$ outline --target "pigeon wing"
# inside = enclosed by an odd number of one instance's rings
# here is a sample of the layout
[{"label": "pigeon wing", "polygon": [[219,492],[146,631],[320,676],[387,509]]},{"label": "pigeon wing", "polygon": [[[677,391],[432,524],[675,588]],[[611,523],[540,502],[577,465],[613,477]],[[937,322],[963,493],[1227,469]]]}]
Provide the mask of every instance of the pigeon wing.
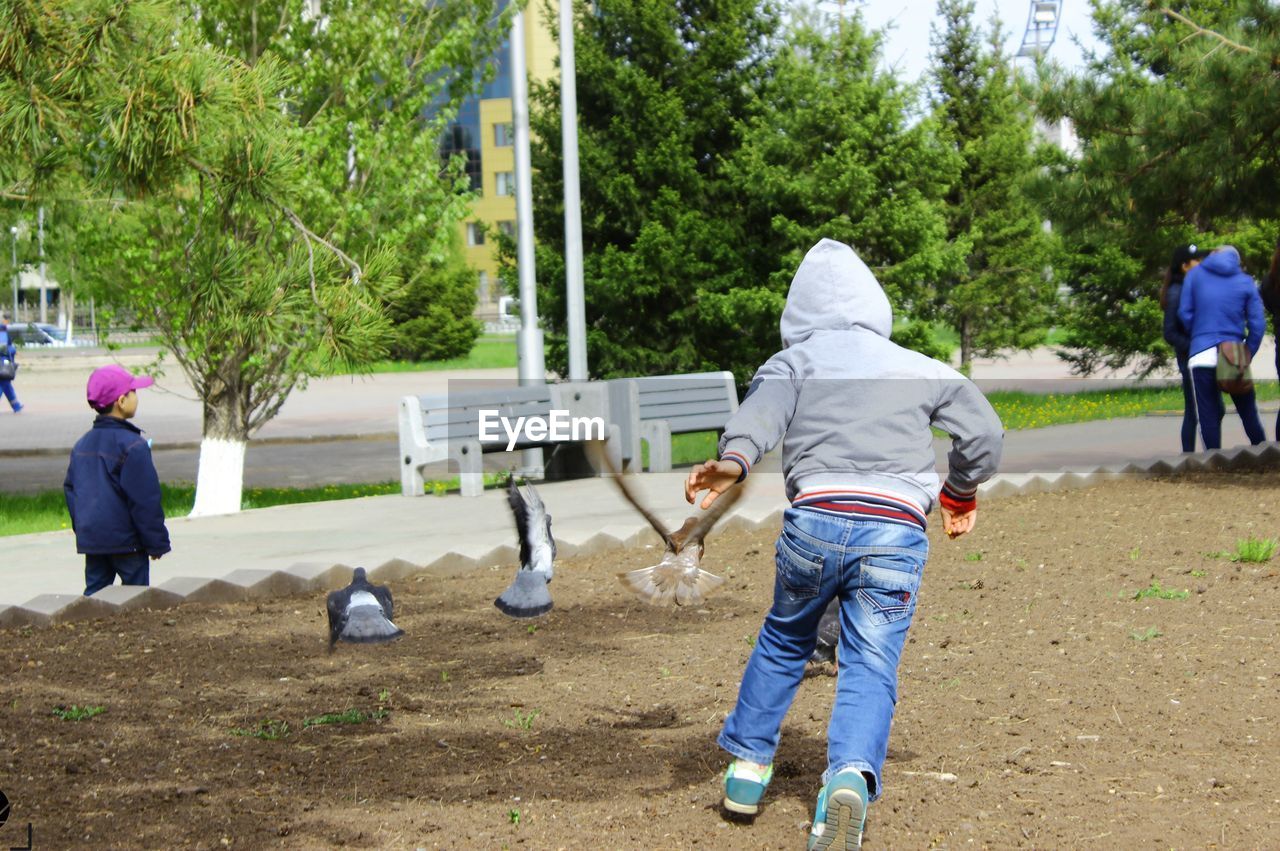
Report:
[{"label": "pigeon wing", "polygon": [[394,610],[392,593],[388,587],[384,586],[370,585],[368,589],[380,605],[387,620],[394,620]]},{"label": "pigeon wing", "polygon": [[326,605],[328,617],[330,638],[329,645],[331,651],[343,629],[346,617],[346,607],[350,591],[349,587],[331,592],[326,597]]},{"label": "pigeon wing", "polygon": [[699,517],[693,527],[689,532],[683,546],[688,546],[692,544],[700,544],[706,536],[725,513],[741,498],[743,490],[742,486],[737,486],[720,495],[708,510]]},{"label": "pigeon wing", "polygon": [[592,454],[597,458],[599,463],[608,470],[611,478],[624,497],[646,520],[660,536],[669,550],[675,552],[677,548],[668,530],[652,511],[640,501],[636,494],[632,491],[624,475],[613,464],[607,453],[598,442],[593,441],[588,444],[591,448]]},{"label": "pigeon wing", "polygon": [[529,507],[515,482],[515,478],[513,474],[508,480],[508,501],[513,513],[516,523],[520,554],[519,552],[521,566],[528,564],[530,559],[529,520]]},{"label": "pigeon wing", "polygon": [[526,522],[528,550],[527,556],[522,550],[521,569],[530,569],[544,573],[549,582],[552,576],[554,560],[556,552],[554,538],[551,532],[551,521],[541,497],[533,486],[529,485],[526,489],[526,503],[527,509]]}]

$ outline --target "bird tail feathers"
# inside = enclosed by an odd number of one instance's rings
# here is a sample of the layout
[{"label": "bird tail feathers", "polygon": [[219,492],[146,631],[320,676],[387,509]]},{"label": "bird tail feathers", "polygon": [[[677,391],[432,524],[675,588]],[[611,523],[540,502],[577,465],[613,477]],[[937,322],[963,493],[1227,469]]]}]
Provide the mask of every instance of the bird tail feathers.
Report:
[{"label": "bird tail feathers", "polygon": [[521,568],[509,587],[493,603],[502,613],[515,618],[531,618],[540,616],[552,610],[553,603],[548,586],[549,581],[545,573]]},{"label": "bird tail feathers", "polygon": [[707,597],[724,583],[725,579],[701,568],[693,569],[665,561],[657,565],[620,573],[618,576],[623,585],[644,601],[653,605],[668,605],[673,603],[680,606],[701,604]]},{"label": "bird tail feathers", "polygon": [[354,606],[348,613],[347,622],[338,636],[339,640],[355,643],[377,643],[390,641],[403,635],[405,632],[384,616],[379,606]]}]

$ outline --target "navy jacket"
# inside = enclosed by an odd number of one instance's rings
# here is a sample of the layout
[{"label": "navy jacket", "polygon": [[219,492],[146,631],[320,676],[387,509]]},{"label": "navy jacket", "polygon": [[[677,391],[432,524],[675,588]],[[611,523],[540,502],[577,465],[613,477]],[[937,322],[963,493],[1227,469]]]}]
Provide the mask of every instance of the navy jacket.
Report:
[{"label": "navy jacket", "polygon": [[1166,305],[1164,309],[1163,336],[1173,349],[1179,362],[1186,361],[1189,357],[1190,335],[1178,316],[1178,312],[1183,285],[1182,280],[1169,283],[1166,294]]},{"label": "navy jacket", "polygon": [[66,501],[76,536],[78,552],[88,554],[115,554],[142,552],[154,557],[169,552],[171,548],[162,505],[160,484],[148,444],[140,429],[127,421],[100,414],[94,421],[92,429],[79,440],[72,451],[64,486]]}]

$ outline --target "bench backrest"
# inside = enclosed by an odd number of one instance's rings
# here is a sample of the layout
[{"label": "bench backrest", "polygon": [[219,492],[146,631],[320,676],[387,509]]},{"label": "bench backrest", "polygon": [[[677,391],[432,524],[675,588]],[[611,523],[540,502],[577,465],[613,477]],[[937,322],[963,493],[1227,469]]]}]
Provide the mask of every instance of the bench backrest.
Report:
[{"label": "bench backrest", "polygon": [[[479,436],[480,410],[496,410],[499,416],[505,417],[514,422],[516,418],[532,416],[547,417],[554,406],[553,385],[542,384],[519,387],[502,387],[472,390],[419,397],[423,415],[424,435],[428,444],[474,440]],[[494,440],[481,443],[500,443],[505,447],[508,438],[499,425],[489,431],[500,435]]]},{"label": "bench backrest", "polygon": [[726,421],[738,409],[738,398],[732,373],[727,371],[677,375],[640,377],[632,379],[637,387],[639,421],[667,420],[672,434],[717,430],[723,429]]}]

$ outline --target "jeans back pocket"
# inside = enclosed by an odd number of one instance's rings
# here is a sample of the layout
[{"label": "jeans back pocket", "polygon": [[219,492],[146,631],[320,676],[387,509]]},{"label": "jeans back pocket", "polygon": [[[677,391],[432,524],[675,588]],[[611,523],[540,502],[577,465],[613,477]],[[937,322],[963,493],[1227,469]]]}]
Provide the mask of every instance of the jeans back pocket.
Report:
[{"label": "jeans back pocket", "polygon": [[860,561],[860,583],[856,596],[863,611],[874,625],[886,625],[910,616],[914,610],[923,566],[923,559],[904,555],[864,556]]},{"label": "jeans back pocket", "polygon": [[775,564],[776,564],[777,586],[775,590],[775,604],[793,605],[802,604],[817,596],[821,585],[824,556],[811,545],[789,532],[785,525],[777,540]]}]

